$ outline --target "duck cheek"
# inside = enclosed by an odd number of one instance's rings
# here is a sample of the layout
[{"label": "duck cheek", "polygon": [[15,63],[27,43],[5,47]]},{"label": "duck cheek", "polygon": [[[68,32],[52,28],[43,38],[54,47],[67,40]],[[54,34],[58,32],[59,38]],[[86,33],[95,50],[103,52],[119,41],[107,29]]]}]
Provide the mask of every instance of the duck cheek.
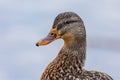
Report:
[{"label": "duck cheek", "polygon": [[48,34],[48,36],[42,39],[38,42],[37,41],[36,46],[41,46],[46,45],[50,43],[56,39],[56,36],[49,36]]}]

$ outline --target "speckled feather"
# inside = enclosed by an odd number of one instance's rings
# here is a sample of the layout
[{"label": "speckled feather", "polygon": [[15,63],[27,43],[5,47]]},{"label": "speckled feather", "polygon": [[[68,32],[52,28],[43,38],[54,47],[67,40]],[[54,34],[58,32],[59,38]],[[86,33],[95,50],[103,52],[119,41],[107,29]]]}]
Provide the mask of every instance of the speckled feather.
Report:
[{"label": "speckled feather", "polygon": [[64,45],[60,51],[57,57],[48,65],[46,69],[43,73],[40,80],[113,80],[110,76],[104,73],[96,71],[88,71],[84,69],[83,70],[84,63],[85,65],[86,51],[86,33],[84,25],[82,19],[76,14],[72,12],[66,12],[59,14],[55,19],[53,26],[53,28],[56,28],[57,26],[57,29],[60,33],[62,37],[61,37],[64,41]]}]

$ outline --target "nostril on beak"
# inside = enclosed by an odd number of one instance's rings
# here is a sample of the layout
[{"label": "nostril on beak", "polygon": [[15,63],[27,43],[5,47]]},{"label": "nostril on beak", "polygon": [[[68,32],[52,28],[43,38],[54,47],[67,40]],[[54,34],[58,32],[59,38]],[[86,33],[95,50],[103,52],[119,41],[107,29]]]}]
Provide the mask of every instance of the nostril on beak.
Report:
[{"label": "nostril on beak", "polygon": [[37,41],[36,46],[39,46],[39,43]]}]

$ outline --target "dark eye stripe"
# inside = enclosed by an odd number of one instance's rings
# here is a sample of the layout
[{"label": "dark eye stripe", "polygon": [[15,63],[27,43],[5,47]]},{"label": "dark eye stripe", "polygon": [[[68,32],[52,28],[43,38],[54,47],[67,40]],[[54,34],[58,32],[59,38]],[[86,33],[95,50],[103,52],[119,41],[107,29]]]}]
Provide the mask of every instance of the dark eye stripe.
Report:
[{"label": "dark eye stripe", "polygon": [[65,24],[68,24],[73,23],[78,21],[66,21]]},{"label": "dark eye stripe", "polygon": [[78,22],[77,20],[72,20],[74,21],[67,21],[60,24],[58,24],[57,29],[58,30],[65,26],[66,25],[71,23]]}]

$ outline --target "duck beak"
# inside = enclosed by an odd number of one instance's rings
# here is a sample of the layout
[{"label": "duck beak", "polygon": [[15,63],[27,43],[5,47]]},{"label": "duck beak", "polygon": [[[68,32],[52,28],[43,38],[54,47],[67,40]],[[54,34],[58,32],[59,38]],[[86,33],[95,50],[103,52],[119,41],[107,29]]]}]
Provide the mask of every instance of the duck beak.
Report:
[{"label": "duck beak", "polygon": [[55,38],[56,37],[50,36],[48,34],[48,36],[42,39],[38,42],[37,41],[36,46],[41,46],[46,45],[52,42]]},{"label": "duck beak", "polygon": [[52,32],[50,32],[46,37],[40,40],[40,41],[36,43],[36,46],[41,46],[46,45],[54,41],[55,40],[60,38],[61,37],[57,34]]}]

